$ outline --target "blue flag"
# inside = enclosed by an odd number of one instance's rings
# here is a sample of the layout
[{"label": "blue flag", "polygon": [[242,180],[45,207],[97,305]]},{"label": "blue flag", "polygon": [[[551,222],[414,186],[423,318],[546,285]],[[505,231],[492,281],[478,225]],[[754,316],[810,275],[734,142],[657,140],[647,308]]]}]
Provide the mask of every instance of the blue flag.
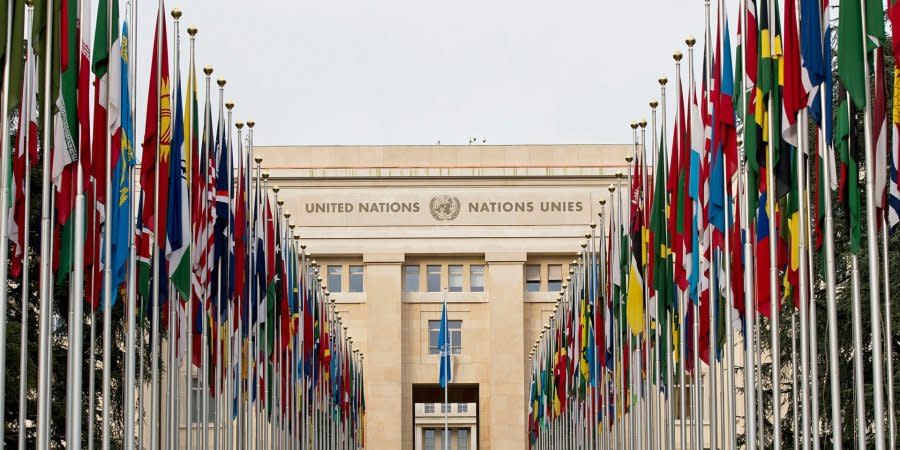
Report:
[{"label": "blue flag", "polygon": [[438,340],[439,340],[440,362],[439,383],[442,388],[446,387],[452,380],[452,374],[451,351],[450,341],[447,316],[446,299],[443,306],[440,326]]},{"label": "blue flag", "polygon": [[111,201],[111,239],[112,305],[116,302],[120,285],[125,281],[131,234],[132,206],[132,193],[129,176],[135,163],[134,142],[134,125],[131,117],[129,67],[129,53],[128,25],[125,21],[122,32],[121,71],[122,76],[121,89],[121,147],[119,157],[115,164],[112,183],[113,195]]}]

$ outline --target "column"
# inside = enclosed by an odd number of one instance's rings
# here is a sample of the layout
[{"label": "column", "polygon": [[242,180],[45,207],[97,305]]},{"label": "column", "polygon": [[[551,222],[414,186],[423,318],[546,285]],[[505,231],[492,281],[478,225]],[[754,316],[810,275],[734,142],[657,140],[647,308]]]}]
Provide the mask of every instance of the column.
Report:
[{"label": "column", "polygon": [[524,264],[526,260],[526,252],[498,252],[485,254],[485,259],[487,267],[486,285],[489,296],[490,326],[490,355],[488,393],[490,404],[485,418],[489,425],[490,450],[518,450],[526,448],[525,413],[519,414],[514,412],[525,411],[525,389],[524,376],[525,370],[524,345]]},{"label": "column", "polygon": [[405,255],[401,253],[379,254],[364,254],[366,284],[368,288],[366,305],[368,336],[365,353],[366,423],[367,447],[373,449],[401,448],[401,439],[403,435],[402,411],[411,410],[413,406],[402,403],[404,382],[402,370],[403,355],[401,329],[401,268]]}]

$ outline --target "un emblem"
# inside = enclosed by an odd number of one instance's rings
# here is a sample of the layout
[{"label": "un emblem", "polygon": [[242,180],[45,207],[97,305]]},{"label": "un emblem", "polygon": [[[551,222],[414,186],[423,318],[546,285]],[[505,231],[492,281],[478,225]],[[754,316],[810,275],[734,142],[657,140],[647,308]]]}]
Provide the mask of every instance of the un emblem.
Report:
[{"label": "un emblem", "polygon": [[459,215],[460,209],[460,200],[454,196],[445,195],[441,194],[432,198],[429,205],[431,214],[436,220],[443,221],[452,221]]}]

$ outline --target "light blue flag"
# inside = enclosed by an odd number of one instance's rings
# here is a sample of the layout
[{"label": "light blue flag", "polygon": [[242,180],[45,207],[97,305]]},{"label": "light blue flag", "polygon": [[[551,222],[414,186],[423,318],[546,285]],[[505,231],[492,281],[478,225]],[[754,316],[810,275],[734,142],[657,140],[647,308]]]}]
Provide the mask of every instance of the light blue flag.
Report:
[{"label": "light blue flag", "polygon": [[451,350],[448,326],[446,300],[443,306],[438,341],[439,339],[440,361],[439,383],[442,388],[446,387],[452,380],[452,373]]}]

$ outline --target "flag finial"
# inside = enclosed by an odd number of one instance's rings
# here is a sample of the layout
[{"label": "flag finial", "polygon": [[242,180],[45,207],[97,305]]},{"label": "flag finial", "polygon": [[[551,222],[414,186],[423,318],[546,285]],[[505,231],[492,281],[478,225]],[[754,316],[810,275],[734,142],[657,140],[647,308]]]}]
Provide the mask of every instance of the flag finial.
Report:
[{"label": "flag finial", "polygon": [[179,20],[180,19],[182,15],[182,11],[180,9],[176,8],[175,8],[171,11],[171,15],[175,20]]},{"label": "flag finial", "polygon": [[192,39],[197,34],[198,30],[196,27],[190,26],[192,27],[188,27],[187,31],[190,37],[191,35]]},{"label": "flag finial", "polygon": [[685,42],[688,47],[693,47],[696,43],[696,38],[692,36],[690,36],[686,38]]},{"label": "flag finial", "polygon": [[642,119],[639,123],[640,128],[645,129],[647,125],[647,121],[646,119]]},{"label": "flag finial", "polygon": [[675,52],[673,55],[673,57],[676,62],[680,62],[682,59],[683,58],[683,54],[679,51],[675,51]]},{"label": "flag finial", "polygon": [[[655,109],[657,108],[659,104],[657,100],[656,99],[649,101],[649,107],[650,105],[651,109]],[[662,82],[661,83],[662,85]]]},{"label": "flag finial", "polygon": [[230,101],[229,101],[225,103],[225,106],[229,111],[233,109],[234,107],[234,102]]},{"label": "flag finial", "polygon": [[210,77],[213,72],[213,67],[209,65],[208,65],[204,67],[203,71],[206,75],[208,77],[209,75]]},{"label": "flag finial", "polygon": [[221,78],[217,80],[217,83],[220,88],[224,88],[224,87],[226,84],[226,80],[222,78]]},{"label": "flag finial", "polygon": [[661,76],[658,80],[658,81],[661,86],[665,86],[667,84],[668,80],[668,78],[664,76]]}]

